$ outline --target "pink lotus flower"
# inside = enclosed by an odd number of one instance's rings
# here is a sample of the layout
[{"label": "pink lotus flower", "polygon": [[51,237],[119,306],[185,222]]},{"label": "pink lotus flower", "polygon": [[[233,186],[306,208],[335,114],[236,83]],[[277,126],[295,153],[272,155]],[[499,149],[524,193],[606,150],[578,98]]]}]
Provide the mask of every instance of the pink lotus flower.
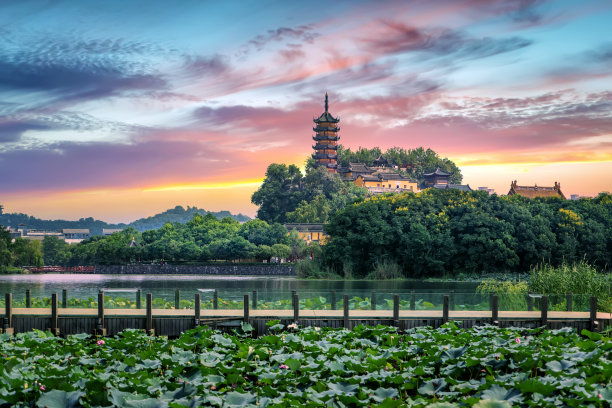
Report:
[{"label": "pink lotus flower", "polygon": [[289,369],[289,367],[287,365],[283,364],[282,364],[278,367],[281,369]]},{"label": "pink lotus flower", "polygon": [[103,340],[98,340],[97,343],[98,346],[106,344],[105,343],[105,341]]},{"label": "pink lotus flower", "polygon": [[40,388],[41,391],[46,391],[45,387],[43,386],[45,385],[41,385]]},{"label": "pink lotus flower", "polygon": [[516,343],[519,344],[521,343],[520,337],[519,339],[518,336],[515,340]]}]

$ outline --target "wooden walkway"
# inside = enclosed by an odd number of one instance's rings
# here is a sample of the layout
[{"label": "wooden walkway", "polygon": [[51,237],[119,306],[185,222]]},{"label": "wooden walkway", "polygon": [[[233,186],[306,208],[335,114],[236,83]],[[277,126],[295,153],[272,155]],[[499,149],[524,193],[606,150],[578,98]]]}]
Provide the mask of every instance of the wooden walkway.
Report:
[{"label": "wooden walkway", "polygon": [[496,294],[491,296],[492,311],[457,311],[450,308],[449,295],[444,295],[443,310],[413,310],[400,310],[399,295],[394,295],[393,310],[349,310],[348,296],[344,295],[343,310],[299,310],[299,295],[294,294],[292,310],[259,310],[250,308],[249,294],[244,296],[243,309],[201,309],[200,294],[195,295],[195,309],[152,309],[152,294],[146,294],[146,307],[142,309],[109,309],[104,307],[104,295],[101,291],[98,295],[98,309],[70,308],[59,308],[57,294],[52,294],[51,308],[12,308],[12,294],[6,294],[4,313],[1,318],[0,332],[9,333],[27,332],[34,329],[50,331],[58,335],[89,333],[100,335],[114,335],[125,329],[143,329],[153,334],[175,337],[196,326],[205,325],[222,329],[234,329],[246,321],[253,325],[258,336],[268,331],[267,322],[277,320],[286,325],[296,323],[301,326],[336,327],[352,328],[360,324],[397,326],[401,331],[420,326],[438,327],[451,320],[461,321],[462,327],[469,328],[477,325],[492,324],[504,327],[546,327],[550,328],[573,327],[579,330],[585,329],[596,331],[612,326],[612,313],[597,312],[597,300],[592,296],[589,312],[564,311],[548,311],[548,300],[546,296],[542,297],[539,311],[499,311]]},{"label": "wooden walkway", "polygon": [[[222,318],[244,319],[244,310],[236,309],[206,309],[200,311],[200,319]],[[294,317],[294,310],[282,309],[254,310],[250,309],[249,318],[285,319]],[[443,310],[399,310],[399,319],[443,319]],[[299,310],[299,318],[312,319],[342,319],[344,315],[344,310]],[[393,319],[393,310],[351,310],[348,315],[352,319]],[[502,320],[537,320],[541,318],[541,311],[498,311],[498,317]],[[195,318],[195,311],[191,309],[151,309],[152,317],[166,318],[170,317],[185,318]],[[492,319],[492,311],[449,311],[449,319],[455,320],[468,319]],[[591,312],[581,312],[549,311],[548,320],[588,320]],[[97,309],[71,308],[58,308],[58,317],[95,317],[99,314]],[[13,317],[24,316],[52,317],[52,308],[12,308]],[[147,313],[146,309],[107,309],[104,312],[105,317],[138,317],[145,318]],[[597,312],[596,320],[612,320],[612,313]]]}]

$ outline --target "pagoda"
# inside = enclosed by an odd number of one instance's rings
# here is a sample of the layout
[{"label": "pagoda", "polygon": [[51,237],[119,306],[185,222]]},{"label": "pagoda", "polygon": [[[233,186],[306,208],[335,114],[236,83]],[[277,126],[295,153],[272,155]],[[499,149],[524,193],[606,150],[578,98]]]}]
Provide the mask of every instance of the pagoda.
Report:
[{"label": "pagoda", "polygon": [[340,129],[337,125],[339,119],[332,116],[328,111],[328,95],[326,92],[325,99],[325,111],[317,118],[313,120],[316,125],[313,129],[317,134],[312,139],[317,143],[311,147],[316,151],[312,156],[315,160],[315,166],[325,166],[329,172],[337,173],[338,164],[337,161],[337,143],[339,139],[338,132]]}]

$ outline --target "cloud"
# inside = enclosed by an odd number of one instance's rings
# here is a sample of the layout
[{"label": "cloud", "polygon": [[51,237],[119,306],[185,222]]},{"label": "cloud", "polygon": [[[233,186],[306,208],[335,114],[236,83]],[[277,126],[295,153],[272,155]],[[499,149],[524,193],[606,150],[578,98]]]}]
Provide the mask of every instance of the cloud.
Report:
[{"label": "cloud", "polygon": [[37,121],[9,121],[1,122],[0,120],[0,143],[15,142],[19,141],[23,133],[30,130],[47,130],[53,128],[47,124],[41,123]]},{"label": "cloud", "polygon": [[221,55],[215,55],[211,57],[201,56],[186,56],[183,68],[193,75],[213,75],[211,76],[219,75],[226,72],[230,69],[227,58]]},{"label": "cloud", "polygon": [[269,43],[279,43],[286,40],[290,40],[294,41],[297,40],[306,43],[313,43],[316,38],[321,35],[312,31],[314,26],[308,25],[302,25],[295,28],[287,27],[280,27],[273,30],[269,30],[264,34],[259,35],[250,40],[247,44],[247,47],[259,51],[265,48]]},{"label": "cloud", "polygon": [[378,34],[361,40],[371,52],[389,55],[411,52],[424,52],[436,56],[469,59],[475,59],[488,57],[517,50],[533,44],[531,40],[518,37],[502,38],[498,39],[488,37],[474,38],[459,30],[443,29],[425,29],[395,21],[381,21],[381,29]]}]

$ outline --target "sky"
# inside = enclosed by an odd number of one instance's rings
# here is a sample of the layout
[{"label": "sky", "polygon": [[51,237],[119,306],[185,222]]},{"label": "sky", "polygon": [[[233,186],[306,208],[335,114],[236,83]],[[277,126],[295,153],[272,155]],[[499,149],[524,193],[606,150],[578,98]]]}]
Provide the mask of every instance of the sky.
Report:
[{"label": "sky", "polygon": [[327,1],[94,1],[36,1],[0,2],[0,202],[7,212],[21,212],[44,218],[76,219],[90,216],[110,222],[128,222],[179,205],[254,215],[258,208],[249,202],[271,162],[303,166],[312,149],[312,119],[322,113],[325,92],[329,92],[330,112],[340,117],[340,143],[349,148],[429,147],[459,164],[466,184],[494,188],[497,193],[506,194],[513,179],[520,185],[552,186],[558,180],[565,195],[594,195],[612,188],[612,4],[609,0],[561,1],[513,0]]}]

